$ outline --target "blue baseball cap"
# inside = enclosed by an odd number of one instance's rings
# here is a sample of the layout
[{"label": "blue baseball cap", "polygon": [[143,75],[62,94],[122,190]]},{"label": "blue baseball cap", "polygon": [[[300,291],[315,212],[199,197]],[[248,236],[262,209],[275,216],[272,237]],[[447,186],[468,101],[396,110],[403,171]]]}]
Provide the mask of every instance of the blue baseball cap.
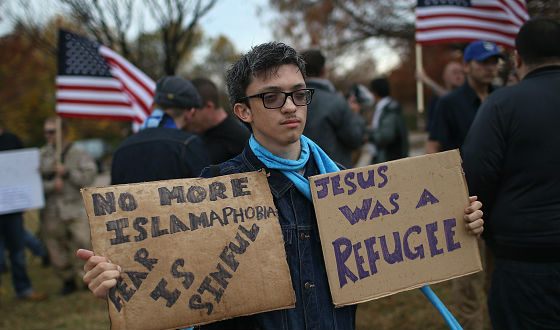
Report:
[{"label": "blue baseball cap", "polygon": [[500,51],[498,47],[495,43],[487,41],[474,41],[469,44],[465,49],[463,58],[465,62],[468,62],[474,60],[478,62],[481,62],[489,58],[494,56],[498,57],[503,58],[503,56]]}]

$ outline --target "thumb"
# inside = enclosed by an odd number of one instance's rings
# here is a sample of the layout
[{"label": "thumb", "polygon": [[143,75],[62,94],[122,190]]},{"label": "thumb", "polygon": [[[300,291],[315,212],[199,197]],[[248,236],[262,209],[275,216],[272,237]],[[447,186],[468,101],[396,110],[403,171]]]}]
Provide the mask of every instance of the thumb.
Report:
[{"label": "thumb", "polygon": [[78,249],[76,252],[76,256],[81,259],[85,261],[87,261],[90,257],[94,256],[94,252],[89,250],[83,249]]}]

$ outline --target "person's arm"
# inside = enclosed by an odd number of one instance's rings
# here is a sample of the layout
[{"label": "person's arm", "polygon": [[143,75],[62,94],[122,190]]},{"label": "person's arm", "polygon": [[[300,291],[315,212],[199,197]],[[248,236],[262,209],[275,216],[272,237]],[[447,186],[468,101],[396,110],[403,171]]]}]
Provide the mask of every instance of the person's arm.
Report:
[{"label": "person's arm", "polygon": [[41,175],[44,193],[49,194],[55,191],[55,182],[56,174],[53,167],[49,166],[47,159],[49,158],[47,149],[43,148],[40,152],[40,160],[39,171]]},{"label": "person's arm", "polygon": [[491,100],[487,100],[478,111],[474,121],[468,133],[464,143],[461,149],[465,174],[470,193],[477,196],[485,202],[488,212],[494,203],[501,178],[502,168],[506,148],[505,125],[505,121],[502,117],[501,109]]},{"label": "person's arm", "polygon": [[449,92],[447,89],[440,85],[429,77],[423,70],[419,71],[421,70],[417,71],[417,75],[418,79],[422,81],[425,84],[432,89],[437,96],[442,96]]},{"label": "person's arm", "polygon": [[83,278],[84,283],[88,286],[89,290],[98,298],[106,298],[107,295],[110,289],[116,286],[118,278],[121,276],[121,267],[110,262],[106,257],[94,255],[93,251],[82,249],[76,251],[76,256],[85,262],[84,268],[85,274]]}]

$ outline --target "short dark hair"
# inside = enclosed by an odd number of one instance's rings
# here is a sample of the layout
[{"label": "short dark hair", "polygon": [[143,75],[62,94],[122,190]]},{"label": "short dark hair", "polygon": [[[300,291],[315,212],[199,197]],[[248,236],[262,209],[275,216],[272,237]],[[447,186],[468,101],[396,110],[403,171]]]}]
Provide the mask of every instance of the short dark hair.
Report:
[{"label": "short dark hair", "polygon": [[325,65],[326,60],[324,56],[320,50],[316,49],[308,49],[310,50],[302,51],[301,55],[305,62],[306,71],[308,76],[313,77],[318,77],[321,75]]},{"label": "short dark hair", "polygon": [[206,78],[199,77],[194,79],[191,81],[197,90],[201,97],[203,102],[203,108],[206,103],[210,101],[214,103],[214,104],[218,109],[220,106],[220,101],[219,92],[217,86],[210,80]]},{"label": "short dark hair", "polygon": [[388,79],[384,77],[379,77],[381,78],[376,78],[371,81],[370,83],[370,87],[371,91],[381,97],[385,97],[390,95],[390,88]]},{"label": "short dark hair", "polygon": [[532,65],[544,63],[551,60],[560,60],[560,23],[552,19],[536,18],[528,21],[522,26],[516,38],[516,48],[519,55],[524,62],[528,65]]},{"label": "short dark hair", "polygon": [[246,89],[251,82],[253,77],[263,74],[268,75],[276,73],[278,69],[281,65],[290,64],[296,65],[304,78],[306,77],[305,70],[305,63],[299,54],[291,47],[283,43],[275,42],[269,42],[254,47],[247,53],[241,56],[241,58],[231,66],[226,75],[226,81],[230,103],[232,107],[242,98],[246,96]]}]

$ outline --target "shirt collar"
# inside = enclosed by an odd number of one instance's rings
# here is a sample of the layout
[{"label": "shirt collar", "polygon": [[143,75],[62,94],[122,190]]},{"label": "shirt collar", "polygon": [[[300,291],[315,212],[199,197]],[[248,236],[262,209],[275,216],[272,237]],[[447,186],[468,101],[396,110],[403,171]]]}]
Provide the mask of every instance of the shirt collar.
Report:
[{"label": "shirt collar", "polygon": [[533,77],[537,76],[544,72],[552,71],[556,71],[560,70],[560,65],[547,65],[549,66],[544,66],[533,70],[528,73],[523,79],[523,80],[532,78]]}]

